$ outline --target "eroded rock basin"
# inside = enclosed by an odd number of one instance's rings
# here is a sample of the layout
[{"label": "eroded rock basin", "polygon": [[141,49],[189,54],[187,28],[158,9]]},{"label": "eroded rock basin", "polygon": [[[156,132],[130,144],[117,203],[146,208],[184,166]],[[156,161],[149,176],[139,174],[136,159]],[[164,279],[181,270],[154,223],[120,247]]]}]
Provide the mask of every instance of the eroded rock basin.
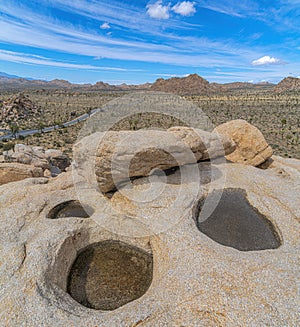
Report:
[{"label": "eroded rock basin", "polygon": [[59,204],[55,206],[55,207],[51,209],[46,218],[53,219],[71,217],[85,218],[89,218],[93,211],[91,208],[87,207],[88,206],[83,207],[79,201],[75,200],[71,200]]},{"label": "eroded rock basin", "polygon": [[[215,241],[223,245],[235,248],[241,251],[251,251],[269,249],[276,249],[281,245],[280,238],[273,225],[269,220],[250,204],[244,190],[236,188],[229,188],[224,190],[216,190],[207,196],[205,200],[201,201],[196,219],[198,229]],[[205,221],[201,209],[205,207],[205,203],[210,206],[217,203],[215,209],[209,217]]]},{"label": "eroded rock basin", "polygon": [[71,268],[68,281],[68,293],[78,302],[84,306],[99,310],[113,310],[127,303],[137,299],[146,293],[152,281],[152,272],[153,266],[152,255],[139,248],[131,246],[125,243],[111,240],[91,245],[82,251],[77,257]]}]

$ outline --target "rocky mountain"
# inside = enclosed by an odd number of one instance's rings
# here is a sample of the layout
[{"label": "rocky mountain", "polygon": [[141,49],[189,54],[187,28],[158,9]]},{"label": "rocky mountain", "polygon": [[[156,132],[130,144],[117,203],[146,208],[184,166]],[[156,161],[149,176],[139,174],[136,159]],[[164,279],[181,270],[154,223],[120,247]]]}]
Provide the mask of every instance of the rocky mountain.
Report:
[{"label": "rocky mountain", "polygon": [[174,77],[166,80],[162,78],[157,79],[155,83],[150,87],[151,91],[156,91],[169,92],[178,94],[183,95],[204,95],[216,92],[221,90],[220,84],[212,83],[210,84],[208,81],[196,74],[192,74],[184,78]]},{"label": "rocky mountain", "polygon": [[150,88],[151,84],[149,83],[138,85],[128,85],[124,83],[120,85],[113,85],[100,81],[94,84],[73,84],[66,80],[59,79],[55,79],[51,81],[28,79],[30,78],[20,78],[20,77],[0,72],[0,90],[31,89],[75,89],[93,91],[122,91],[141,90],[145,90]]},{"label": "rocky mountain", "polygon": [[255,84],[248,82],[234,82],[230,83],[226,83],[221,85],[223,91],[229,91],[227,92],[242,90],[252,90],[261,89],[259,90],[266,89],[272,89],[274,86],[274,84],[266,82],[259,83]]},{"label": "rocky mountain", "polygon": [[35,119],[41,114],[40,108],[39,108],[30,100],[28,96],[24,95],[23,93],[19,93],[6,101],[0,102],[0,123],[1,121],[0,128],[9,128],[10,123],[16,123],[20,120],[24,119],[28,120]]},{"label": "rocky mountain", "polygon": [[100,81],[99,81],[94,84],[73,84],[66,80],[59,79],[55,79],[51,81],[40,80],[36,80],[29,78],[21,78],[17,76],[0,72],[0,90],[45,89],[71,89],[89,91],[130,91],[147,90],[173,93],[181,95],[206,95],[215,93],[232,92],[247,90],[267,90],[279,92],[292,91],[300,90],[300,78],[288,77],[284,79],[276,86],[273,84],[267,82],[257,83],[257,84],[246,82],[236,82],[221,84],[215,83],[211,83],[197,74],[192,74],[185,77],[175,77],[168,79],[158,78],[153,84],[149,83],[133,85],[129,85],[124,83],[119,85],[114,85]]},{"label": "rocky mountain", "polygon": [[275,88],[275,92],[279,92],[294,91],[300,91],[300,78],[290,77],[286,77],[280,83],[279,82]]},{"label": "rocky mountain", "polygon": [[3,78],[21,78],[19,76],[8,74],[4,72],[0,72],[0,79]]}]

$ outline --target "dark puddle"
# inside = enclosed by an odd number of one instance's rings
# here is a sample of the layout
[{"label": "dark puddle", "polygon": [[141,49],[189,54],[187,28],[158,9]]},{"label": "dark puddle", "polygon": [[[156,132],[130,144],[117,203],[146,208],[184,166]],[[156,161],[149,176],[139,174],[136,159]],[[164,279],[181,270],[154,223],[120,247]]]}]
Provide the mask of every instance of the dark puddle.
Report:
[{"label": "dark puddle", "polygon": [[[246,196],[246,192],[241,189],[225,189],[224,191],[216,190],[209,194],[206,199],[200,202],[196,216],[196,221],[198,229],[215,241],[223,245],[235,248],[241,251],[251,251],[269,249],[276,249],[281,245],[280,238],[273,225],[269,220],[250,204]],[[200,213],[204,205],[210,205],[219,200],[219,202],[211,215],[207,219],[203,221],[204,217]]]},{"label": "dark puddle", "polygon": [[91,217],[89,216],[93,213],[93,209],[86,206],[84,208],[79,201],[75,200],[71,200],[59,204],[50,210],[46,218],[53,219],[71,217],[86,218]]},{"label": "dark puddle", "polygon": [[118,241],[103,241],[89,246],[80,253],[73,264],[68,279],[68,293],[78,302],[86,307],[101,310],[114,310],[122,306],[127,303],[137,299],[146,293],[152,281],[153,260],[151,255],[143,250]]}]

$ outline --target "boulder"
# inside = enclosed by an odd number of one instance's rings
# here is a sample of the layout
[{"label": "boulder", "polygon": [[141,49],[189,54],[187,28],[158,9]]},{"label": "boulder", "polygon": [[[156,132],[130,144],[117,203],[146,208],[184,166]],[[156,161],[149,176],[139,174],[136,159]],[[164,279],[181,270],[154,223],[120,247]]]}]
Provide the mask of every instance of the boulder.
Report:
[{"label": "boulder", "polygon": [[[300,318],[298,296],[300,241],[299,237],[300,203],[299,175],[292,171],[288,180],[274,169],[262,169],[234,163],[218,163],[219,179],[204,185],[196,198],[191,197],[191,187],[197,180],[187,184],[166,184],[162,192],[149,192],[153,199],[142,197],[142,193],[152,185],[135,185],[126,195],[120,190],[104,200],[99,192],[93,205],[95,212],[90,218],[84,218],[72,209],[67,217],[59,213],[60,208],[66,213],[71,200],[77,199],[71,173],[64,173],[53,179],[29,179],[0,187],[0,256],[1,260],[0,279],[1,298],[0,305],[0,325],[15,326],[167,326],[297,326]],[[200,230],[198,225],[199,203],[203,206],[203,198],[223,189],[234,189],[240,196],[236,198],[246,210],[250,206],[265,217],[259,226],[266,229],[273,225],[279,244],[272,248],[243,251],[229,245],[221,244]],[[256,222],[248,219],[246,211],[238,211],[236,223],[249,221],[247,227],[256,234]],[[234,234],[243,240],[247,230],[239,236],[237,226],[234,224],[223,232]],[[222,209],[225,218],[231,208],[230,203]],[[183,200],[178,208],[176,200],[181,192]],[[106,310],[90,308],[95,303]],[[174,220],[174,213],[181,213],[180,219]],[[215,225],[215,232],[222,234],[222,230]],[[144,230],[144,236],[137,236],[137,231]],[[109,213],[107,221],[103,220],[105,213]],[[226,176],[226,182],[220,180],[222,176]]]},{"label": "boulder", "polygon": [[79,141],[74,147],[74,159],[78,168],[87,180],[92,180],[94,171],[98,184],[102,192],[106,193],[111,191],[121,184],[133,177],[147,176],[155,169],[166,170],[178,166],[195,163],[200,160],[214,159],[231,153],[235,148],[235,144],[227,137],[195,129],[184,127],[173,127],[166,131],[158,130],[124,131],[112,131],[105,133],[95,133]]},{"label": "boulder", "polygon": [[44,170],[50,170],[51,167],[56,167],[55,170],[58,171],[65,171],[66,167],[70,166],[70,160],[67,155],[63,154],[63,152],[59,150],[51,149],[45,151],[44,147],[36,146],[31,147],[23,144],[16,144],[14,147],[14,151],[10,151],[5,153],[4,158],[6,162],[16,162],[24,164],[33,165],[34,167],[41,168]]},{"label": "boulder", "polygon": [[31,165],[29,165],[18,163],[1,163],[0,166],[0,185],[6,184],[12,182],[19,181],[27,178],[38,177],[42,177],[43,175],[43,170],[40,168],[35,167]]},{"label": "boulder", "polygon": [[272,156],[273,152],[271,147],[269,146],[261,132],[254,126],[250,124],[244,120],[238,119],[220,125],[215,128],[215,132],[219,133],[221,135],[225,135],[230,138],[235,142],[236,146],[236,150],[232,153],[226,156],[227,159],[232,162],[245,164],[247,165],[258,166]]},{"label": "boulder", "polygon": [[70,161],[69,157],[62,152],[63,151],[52,149],[50,149],[45,151],[45,154],[48,160],[52,166],[54,166],[58,167],[61,171],[65,171],[67,167],[71,166],[70,165]]}]

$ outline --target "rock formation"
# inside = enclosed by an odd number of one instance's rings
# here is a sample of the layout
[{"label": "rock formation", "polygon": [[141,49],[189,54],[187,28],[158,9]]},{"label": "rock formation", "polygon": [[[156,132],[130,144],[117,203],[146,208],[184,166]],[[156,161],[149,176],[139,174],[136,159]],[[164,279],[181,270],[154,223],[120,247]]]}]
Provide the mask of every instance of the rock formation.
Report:
[{"label": "rock formation", "polygon": [[[5,178],[1,179],[0,184],[7,183],[11,181],[19,180],[30,177],[38,177],[43,176],[43,171],[47,177],[51,176],[54,177],[66,170],[66,169],[70,164],[70,159],[62,151],[53,149],[45,150],[44,148],[35,146],[35,147],[27,146],[23,144],[16,144],[13,150],[8,151],[4,151],[4,163],[0,163],[0,170],[5,171]],[[20,172],[21,166],[24,173],[20,173],[18,179],[16,179],[16,171],[14,170],[17,165]],[[32,174],[31,171],[38,172],[38,176],[36,173]],[[16,163],[20,164],[19,167]],[[7,168],[11,166],[11,169]],[[33,168],[39,168],[34,170]],[[11,178],[9,177],[11,173]]]},{"label": "rock formation", "polygon": [[[218,165],[217,169],[227,176],[226,189],[244,190],[251,205],[262,213],[280,236],[280,246],[274,249],[243,252],[231,246],[224,246],[197,229],[195,219],[190,209],[194,199],[189,198],[189,185],[167,184],[167,193],[163,193],[154,201],[138,205],[117,192],[110,201],[120,209],[132,215],[133,237],[128,237],[114,234],[95,222],[94,218],[82,218],[75,213],[67,218],[47,218],[48,213],[59,204],[76,199],[76,194],[70,173],[65,173],[54,179],[29,179],[0,187],[1,209],[1,284],[0,325],[17,326],[24,324],[30,326],[145,326],[226,326],[253,325],[292,326],[299,320],[297,283],[299,272],[299,183],[299,170],[293,169],[286,177],[271,169],[265,170],[243,165],[231,163]],[[170,224],[162,234],[134,238],[134,217],[139,211],[153,219],[163,209],[166,223]],[[178,188],[183,188],[187,196],[180,223],[172,224],[173,215],[171,198],[178,194]],[[214,185],[208,184],[203,187],[198,201],[209,192],[220,187],[217,180]],[[143,286],[139,289],[133,288],[141,278],[152,285],[148,289]],[[137,194],[148,185],[136,185],[130,192]],[[152,257],[154,261],[153,272],[144,263]],[[80,253],[87,248],[95,251],[95,258],[90,252],[80,258]],[[108,260],[100,250],[105,249],[113,255]],[[105,275],[101,282],[102,288],[97,287],[101,273]],[[90,307],[100,307],[106,310],[91,310]],[[68,285],[68,277],[71,270],[71,281]],[[132,265],[123,262],[125,257]],[[101,257],[102,267],[97,260]],[[118,271],[114,273],[114,267],[118,267]],[[247,218],[239,215],[240,220]]]},{"label": "rock formation", "polygon": [[196,74],[192,74],[188,76],[181,78],[175,77],[165,80],[161,78],[157,80],[151,87],[151,91],[156,91],[173,93],[183,95],[206,95],[221,90],[221,86],[213,83],[210,84],[208,81]]},{"label": "rock formation", "polygon": [[[143,153],[133,164],[140,174],[148,174],[150,167],[164,169],[173,165],[173,161],[155,148],[159,146],[176,156],[181,170],[173,168],[164,174],[156,174],[155,178],[136,176],[129,189],[120,188],[106,197],[94,187],[93,182],[74,179],[76,171],[83,176],[77,161],[73,162],[73,173],[65,172],[54,178],[32,178],[0,186],[0,259],[0,326],[145,326],[297,326],[300,320],[298,294],[300,247],[299,233],[300,211],[300,161],[275,157],[266,169],[219,160],[189,163],[189,153],[201,159],[206,157],[207,148],[210,154],[220,155],[215,135],[186,128],[174,128],[169,131],[147,131],[143,140],[141,136],[130,143],[122,142],[115,160],[122,162],[142,144],[153,145],[152,149]],[[100,172],[110,175],[109,167],[116,142],[132,135],[111,131],[101,146],[87,141],[99,140],[99,134],[84,138],[75,148],[76,160],[88,157]],[[200,177],[193,176],[189,179],[179,178],[184,170],[189,171],[196,167]],[[225,136],[221,141],[231,150],[232,142]]]},{"label": "rock formation", "polygon": [[271,147],[269,146],[261,132],[254,126],[250,124],[244,120],[238,119],[220,125],[216,127],[215,132],[220,134],[225,135],[230,138],[235,142],[236,146],[236,150],[232,153],[226,156],[227,159],[233,162],[240,163],[248,165],[258,166],[272,156],[273,151]]},{"label": "rock formation", "polygon": [[43,170],[40,168],[31,165],[19,163],[0,163],[0,185],[22,180],[27,178],[38,177],[42,177],[43,175]]},{"label": "rock formation", "polygon": [[300,79],[295,77],[286,77],[276,85],[275,90],[275,92],[281,93],[282,92],[295,91],[299,91],[300,89]]},{"label": "rock formation", "polygon": [[164,131],[155,130],[129,131],[112,131],[105,133],[95,133],[85,138],[74,146],[74,156],[76,164],[83,174],[93,172],[92,168],[87,168],[89,164],[93,164],[92,157],[95,161],[95,172],[100,190],[105,193],[114,190],[118,185],[132,177],[147,176],[155,169],[160,169],[165,170],[170,168],[187,164],[195,163],[200,160],[212,159],[229,154],[235,149],[235,144],[227,137],[195,129],[184,127],[174,127]]},{"label": "rock formation", "polygon": [[9,128],[9,123],[17,123],[19,120],[24,119],[28,120],[36,118],[41,113],[39,108],[35,105],[33,103],[28,96],[24,95],[23,93],[19,93],[7,101],[3,101],[2,106],[0,106],[0,119],[2,128]]}]

